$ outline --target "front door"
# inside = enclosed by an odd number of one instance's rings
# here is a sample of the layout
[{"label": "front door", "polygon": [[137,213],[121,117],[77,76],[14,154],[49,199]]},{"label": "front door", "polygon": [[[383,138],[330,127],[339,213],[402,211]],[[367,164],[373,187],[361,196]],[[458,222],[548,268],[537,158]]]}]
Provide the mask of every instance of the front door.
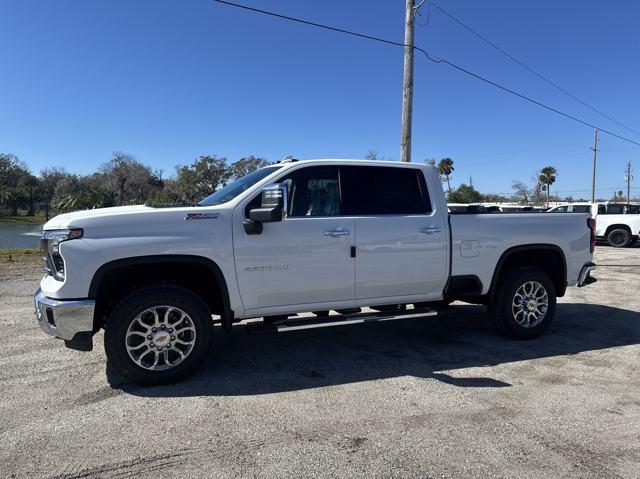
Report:
[{"label": "front door", "polygon": [[246,311],[250,314],[267,308],[282,307],[296,311],[296,305],[327,305],[354,300],[354,259],[349,256],[355,240],[355,227],[353,217],[343,215],[339,186],[338,166],[300,166],[275,181],[287,185],[288,194],[287,217],[282,222],[265,223],[261,235],[249,235],[244,232],[242,222],[251,207],[259,205],[259,193],[247,204],[241,204],[234,213],[234,250],[236,271],[241,298]]}]

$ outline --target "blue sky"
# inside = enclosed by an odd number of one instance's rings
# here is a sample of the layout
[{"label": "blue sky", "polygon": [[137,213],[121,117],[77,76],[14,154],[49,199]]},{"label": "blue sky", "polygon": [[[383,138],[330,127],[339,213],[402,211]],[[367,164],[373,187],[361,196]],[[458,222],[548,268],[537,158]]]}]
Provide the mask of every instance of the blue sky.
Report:
[{"label": "blue sky", "polygon": [[[145,163],[172,173],[174,165],[188,163],[201,154],[216,154],[233,160],[252,154],[276,160],[289,153],[299,157],[364,157],[371,148],[383,157],[399,158],[403,49],[277,20],[204,0],[57,0],[1,0],[0,9],[4,40],[0,44],[0,152],[15,153],[36,172],[47,166],[63,166],[74,172],[90,172],[109,159],[113,151],[127,151]],[[451,156],[455,162],[454,185],[472,178],[480,191],[509,193],[512,179],[528,180],[536,169],[551,164],[559,170],[558,180],[551,190],[567,195],[590,197],[593,130],[540,109],[416,55],[413,160]],[[537,2],[440,0],[438,4],[544,75],[618,120],[640,131],[640,60],[638,56],[640,5],[639,1],[541,0]],[[514,64],[432,7],[427,26],[416,26],[416,44],[442,57],[547,103],[636,140],[640,138],[578,104]],[[403,41],[404,0],[294,1],[241,0],[246,4]],[[616,189],[624,189],[623,172],[627,159],[636,162],[635,195],[640,195],[640,148],[603,134],[598,175],[598,196],[608,197]]]}]

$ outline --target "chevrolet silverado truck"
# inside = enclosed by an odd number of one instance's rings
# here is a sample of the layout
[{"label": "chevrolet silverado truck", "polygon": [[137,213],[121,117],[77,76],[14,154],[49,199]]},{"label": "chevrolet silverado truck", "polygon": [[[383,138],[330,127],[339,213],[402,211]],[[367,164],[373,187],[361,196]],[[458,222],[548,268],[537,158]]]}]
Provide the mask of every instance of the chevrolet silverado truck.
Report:
[{"label": "chevrolet silverado truck", "polygon": [[454,300],[486,305],[498,328],[517,339],[535,338],[548,328],[556,312],[556,298],[564,295],[567,286],[583,286],[592,280],[595,222],[586,214],[449,214],[438,171],[432,166],[406,163],[352,160],[284,161],[258,170],[219,189],[196,205],[177,207],[129,206],[90,210],[59,215],[44,225],[42,241],[47,266],[35,298],[36,322],[47,333],[63,340],[68,348],[92,350],[93,336],[103,328],[107,360],[120,375],[139,384],[155,385],[177,380],[194,371],[209,353],[214,329],[228,331],[236,323],[253,330],[283,332],[348,324],[434,316]]}]

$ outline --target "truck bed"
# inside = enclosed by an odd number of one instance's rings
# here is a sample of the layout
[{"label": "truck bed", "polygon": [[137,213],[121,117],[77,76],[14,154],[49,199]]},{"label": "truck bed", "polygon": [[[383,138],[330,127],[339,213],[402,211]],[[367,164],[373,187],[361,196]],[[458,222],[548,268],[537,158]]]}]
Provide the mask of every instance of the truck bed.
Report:
[{"label": "truck bed", "polygon": [[578,273],[584,263],[590,260],[590,232],[587,224],[588,214],[568,213],[554,214],[536,213],[484,214],[449,214],[449,221],[451,232],[451,276],[476,276],[482,284],[482,294],[486,294],[489,289],[495,268],[506,251],[524,245],[549,245],[550,249],[560,249],[565,259],[568,273],[567,285],[575,285],[578,279]]}]

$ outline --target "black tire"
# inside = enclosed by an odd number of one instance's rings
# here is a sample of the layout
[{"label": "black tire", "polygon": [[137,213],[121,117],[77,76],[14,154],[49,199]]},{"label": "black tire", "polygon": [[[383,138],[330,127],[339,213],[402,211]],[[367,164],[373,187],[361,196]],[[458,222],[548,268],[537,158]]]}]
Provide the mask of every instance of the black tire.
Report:
[{"label": "black tire", "polygon": [[[210,349],[213,331],[213,321],[207,305],[191,291],[181,287],[166,285],[157,285],[144,288],[127,296],[118,304],[109,318],[104,341],[108,364],[117,374],[140,385],[152,386],[170,383],[186,377],[202,364]],[[144,314],[153,320],[153,311],[157,313],[158,318],[164,310],[166,313],[162,319],[165,326],[162,338],[156,338],[158,342],[162,339],[175,342],[166,344],[166,349],[175,348],[164,353],[152,341],[153,348],[140,346],[149,349],[143,356],[152,353],[161,367],[167,367],[161,370],[150,370],[136,363],[127,350],[127,345],[134,336],[128,335],[129,328],[139,328],[141,324],[146,325],[149,319],[137,321],[137,316],[150,309],[154,310]],[[177,336],[167,336],[168,326],[176,325]],[[171,317],[180,317],[178,309],[187,314],[180,321],[171,323]],[[186,341],[190,344],[190,349],[176,343],[175,338]],[[183,352],[184,358],[179,357],[177,347]],[[139,339],[145,344],[149,337]],[[165,358],[169,358],[169,362],[165,362]],[[172,308],[162,308],[167,305]],[[171,366],[172,361],[176,366]]]},{"label": "black tire", "polygon": [[620,248],[627,247],[631,244],[632,240],[632,236],[630,232],[623,228],[616,228],[608,232],[607,237],[607,241],[611,246]]},{"label": "black tire", "polygon": [[[489,306],[489,313],[496,325],[500,330],[517,339],[530,339],[538,337],[548,328],[554,317],[556,309],[556,294],[554,285],[547,274],[539,269],[532,267],[519,267],[510,270],[502,276],[497,285],[492,302]],[[521,288],[530,283],[536,283],[544,289],[547,305],[544,314],[539,314],[539,308],[543,307],[534,299],[525,302],[520,294],[519,301],[515,294],[522,292]],[[528,314],[535,316],[530,322],[526,321]],[[527,310],[528,304],[536,309],[532,311]],[[544,303],[544,296],[540,296],[540,303]]]}]

